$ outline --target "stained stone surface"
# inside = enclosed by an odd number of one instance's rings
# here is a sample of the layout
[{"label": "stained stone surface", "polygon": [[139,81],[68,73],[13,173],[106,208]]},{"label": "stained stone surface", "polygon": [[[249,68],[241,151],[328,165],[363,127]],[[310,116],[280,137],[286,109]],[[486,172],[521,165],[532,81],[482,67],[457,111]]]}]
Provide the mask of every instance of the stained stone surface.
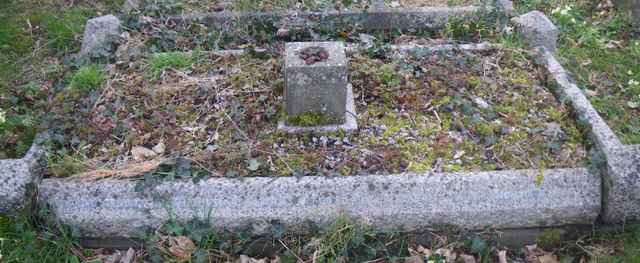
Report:
[{"label": "stained stone surface", "polygon": [[620,147],[606,152],[607,164],[606,171],[603,175],[603,184],[604,188],[603,197],[603,210],[602,217],[605,222],[612,223],[621,223],[631,221],[640,221],[640,145]]},{"label": "stained stone surface", "polygon": [[81,56],[91,55],[102,50],[110,51],[110,46],[117,41],[121,32],[121,23],[119,19],[112,15],[106,15],[104,16],[98,17],[88,20],[86,24],[80,53],[78,54]]},{"label": "stained stone surface", "polygon": [[518,30],[523,36],[531,48],[535,48],[541,46],[552,52],[555,52],[558,33],[558,29],[549,18],[539,11],[533,11],[511,19]]},{"label": "stained stone surface", "polygon": [[[347,63],[344,44],[340,42],[291,42],[286,44],[285,49],[285,110],[289,117],[299,116],[306,113],[320,113],[333,124],[340,124],[345,122],[347,91]],[[329,55],[326,60],[308,64],[299,55],[301,51],[310,48],[318,47],[324,49]]]},{"label": "stained stone surface", "polygon": [[8,159],[0,160],[0,214],[12,216],[18,216],[21,212],[27,203],[31,200],[30,196],[35,193],[31,191],[35,188],[39,178],[39,161],[44,152],[42,148],[34,144],[24,157],[20,159]]},{"label": "stained stone surface", "polygon": [[502,228],[540,227],[579,224],[592,224],[600,213],[601,179],[584,168],[573,169],[529,170],[456,173],[379,175],[340,177],[311,176],[296,178],[292,177],[212,178],[195,183],[191,181],[167,182],[145,191],[136,192],[136,182],[123,180],[103,180],[95,182],[45,179],[40,187],[39,200],[51,204],[51,210],[63,224],[70,225],[74,234],[86,237],[134,237],[144,228],[157,228],[171,217],[182,223],[195,218],[209,221],[215,229],[247,230],[256,235],[269,233],[273,224],[281,224],[287,230],[303,232],[311,226],[327,227],[338,217],[344,215],[377,230],[415,230],[428,227],[450,226],[475,230],[491,227]]}]

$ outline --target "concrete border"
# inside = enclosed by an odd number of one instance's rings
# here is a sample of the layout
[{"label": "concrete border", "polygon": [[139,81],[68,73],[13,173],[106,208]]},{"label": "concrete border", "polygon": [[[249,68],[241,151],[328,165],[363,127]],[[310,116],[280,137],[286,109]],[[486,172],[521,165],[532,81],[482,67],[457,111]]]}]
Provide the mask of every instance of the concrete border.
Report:
[{"label": "concrete border", "polygon": [[274,223],[284,225],[287,230],[304,232],[309,225],[328,226],[337,216],[345,215],[378,230],[398,230],[409,231],[427,227],[452,226],[464,229],[477,230],[489,227],[502,228],[516,228],[565,225],[570,224],[592,224],[599,214],[601,194],[600,178],[584,168],[571,169],[530,170],[454,173],[381,175],[342,177],[257,177],[237,179],[227,178],[211,178],[195,184],[189,181],[169,182],[143,192],[135,192],[135,182],[120,180],[105,180],[93,182],[47,179],[40,185],[39,200],[47,204],[61,222],[70,226],[76,235],[87,237],[135,237],[142,228],[156,229],[170,218],[180,223],[196,218],[209,221],[216,230],[249,230],[255,235],[268,233]]},{"label": "concrete border", "polygon": [[404,29],[432,29],[439,28],[445,25],[449,18],[454,17],[461,19],[477,19],[482,11],[491,11],[482,6],[456,6],[454,7],[395,8],[372,9],[365,11],[336,11],[314,12],[279,11],[263,12],[233,12],[197,13],[185,14],[168,18],[168,20],[179,24],[192,21],[196,21],[209,25],[229,25],[235,22],[239,22],[243,24],[266,25],[273,25],[279,28],[287,28],[293,30],[321,25],[328,28],[338,28],[346,26],[359,28],[365,30]]},{"label": "concrete border", "polygon": [[602,118],[552,53],[544,48],[537,49],[548,71],[549,80],[556,85],[556,93],[560,100],[570,104],[578,119],[590,128],[589,134],[597,149],[603,156],[601,171],[603,183],[603,194],[601,218],[605,223],[623,223],[629,221],[640,221],[640,145],[623,145],[617,136]]},{"label": "concrete border", "polygon": [[329,125],[308,127],[296,126],[290,126],[286,124],[284,120],[280,120],[278,123],[277,129],[281,130],[285,132],[294,134],[298,133],[321,132],[333,132],[341,130],[347,132],[354,131],[358,129],[356,108],[352,85],[348,83],[347,87],[346,100],[346,104],[345,121],[343,124],[335,125]]}]

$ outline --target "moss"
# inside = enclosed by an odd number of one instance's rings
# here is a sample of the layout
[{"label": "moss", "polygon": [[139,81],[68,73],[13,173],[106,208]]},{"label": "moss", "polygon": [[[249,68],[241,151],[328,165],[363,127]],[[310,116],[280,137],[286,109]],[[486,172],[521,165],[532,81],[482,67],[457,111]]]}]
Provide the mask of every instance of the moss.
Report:
[{"label": "moss", "polygon": [[339,121],[330,117],[325,114],[316,112],[308,112],[295,116],[286,116],[286,123],[290,125],[304,127],[316,126],[330,124]]},{"label": "moss", "polygon": [[537,237],[536,238],[537,245],[544,249],[549,249],[557,246],[561,244],[562,238],[562,233],[560,230],[556,229],[547,229],[541,234]]}]

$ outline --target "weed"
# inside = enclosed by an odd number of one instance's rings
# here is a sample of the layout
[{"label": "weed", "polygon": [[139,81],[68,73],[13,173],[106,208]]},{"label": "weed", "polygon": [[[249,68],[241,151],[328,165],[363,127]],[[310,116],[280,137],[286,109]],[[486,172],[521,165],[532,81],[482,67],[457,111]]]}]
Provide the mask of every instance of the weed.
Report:
[{"label": "weed", "polygon": [[105,77],[104,73],[102,69],[95,65],[91,65],[87,66],[84,66],[78,69],[71,79],[70,86],[71,88],[76,90],[85,92],[93,90],[101,87],[103,82],[105,81]]},{"label": "weed", "polygon": [[73,253],[80,251],[76,242],[70,235],[68,229],[58,224],[44,224],[38,221],[36,218],[24,216],[14,220],[0,215],[0,259],[5,262],[81,262],[81,259]]}]

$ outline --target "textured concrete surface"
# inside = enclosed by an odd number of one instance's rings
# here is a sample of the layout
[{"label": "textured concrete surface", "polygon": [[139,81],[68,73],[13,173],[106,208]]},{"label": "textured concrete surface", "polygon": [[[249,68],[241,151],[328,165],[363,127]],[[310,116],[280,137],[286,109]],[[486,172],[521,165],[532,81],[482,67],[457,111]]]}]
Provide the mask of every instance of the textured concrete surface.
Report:
[{"label": "textured concrete surface", "polygon": [[495,0],[495,3],[498,10],[505,14],[505,16],[510,17],[514,16],[516,12],[512,1],[508,0]]},{"label": "textured concrete surface", "polygon": [[597,148],[602,152],[608,152],[621,146],[622,145],[620,141],[613,131],[601,117],[580,89],[551,52],[543,49],[540,52],[543,59],[541,60],[548,72],[548,81],[556,84],[555,92],[560,101],[567,103],[571,105],[575,114],[581,123],[586,124],[590,129],[589,133],[591,138],[595,143]]},{"label": "textured concrete surface", "polygon": [[556,52],[556,45],[558,34],[558,29],[541,11],[532,11],[531,12],[512,18],[512,22],[516,25],[517,30],[522,34],[528,44],[532,48],[536,48],[541,46],[552,52]]},{"label": "textured concrete surface", "polygon": [[[284,65],[285,89],[285,110],[288,117],[300,116],[306,113],[320,113],[333,124],[339,124],[344,123],[345,119],[348,78],[347,71],[347,62],[344,44],[340,42],[290,42],[285,45]],[[311,64],[306,64],[304,60],[299,57],[300,52],[310,47],[318,47],[324,49],[328,54],[328,59]]]},{"label": "textured concrete surface", "polygon": [[278,129],[285,131],[287,133],[293,133],[324,132],[333,132],[341,130],[347,132],[354,131],[358,129],[357,120],[357,116],[354,97],[352,87],[350,84],[347,87],[346,105],[345,120],[344,124],[328,125],[307,127],[289,126],[282,119],[278,124]]},{"label": "textured concrete surface", "polygon": [[39,178],[39,161],[44,152],[42,148],[34,144],[30,149],[25,156],[19,159],[8,159],[0,160],[0,214],[12,216],[18,216],[25,206],[31,200],[30,196],[34,194],[34,190]]},{"label": "textured concrete surface", "polygon": [[122,11],[124,14],[128,14],[133,11],[138,11],[141,9],[143,0],[125,0],[122,7]]},{"label": "textured concrete surface", "polygon": [[110,45],[117,42],[121,31],[121,23],[119,19],[112,15],[106,15],[104,16],[98,17],[88,20],[86,24],[80,53],[78,54],[81,56],[91,55],[96,52],[103,50],[111,50]]},{"label": "textured concrete surface", "polygon": [[90,238],[108,236],[135,237],[138,230],[148,227],[157,228],[170,217],[182,222],[196,218],[210,221],[216,229],[245,229],[257,234],[269,232],[273,223],[283,224],[288,230],[303,231],[310,224],[325,226],[341,214],[353,218],[375,229],[386,230],[413,230],[425,227],[451,226],[469,229],[539,227],[573,224],[589,224],[594,222],[600,210],[601,189],[600,178],[583,168],[573,169],[501,171],[472,173],[418,174],[354,177],[292,177],[270,178],[264,177],[242,178],[211,178],[195,184],[188,182],[166,183],[142,192],[135,192],[135,181],[109,180],[89,182],[49,179],[44,180],[39,190],[39,201],[51,205],[51,210],[61,222],[72,227],[74,234]]},{"label": "textured concrete surface", "polygon": [[340,11],[318,12],[223,12],[186,14],[170,18],[173,22],[180,23],[196,20],[209,25],[221,25],[230,24],[235,21],[242,21],[242,23],[263,24],[273,24],[279,28],[286,28],[293,30],[318,26],[325,28],[338,28],[347,26],[367,30],[392,29],[434,29],[443,27],[450,18],[463,19],[476,19],[485,8],[477,6],[459,6],[457,7],[437,7],[394,9],[376,9],[364,11]]},{"label": "textured concrete surface", "polygon": [[617,223],[629,221],[640,221],[640,145],[620,147],[606,152],[607,162],[606,171],[603,176],[603,207],[602,218],[605,222],[612,223]]}]

